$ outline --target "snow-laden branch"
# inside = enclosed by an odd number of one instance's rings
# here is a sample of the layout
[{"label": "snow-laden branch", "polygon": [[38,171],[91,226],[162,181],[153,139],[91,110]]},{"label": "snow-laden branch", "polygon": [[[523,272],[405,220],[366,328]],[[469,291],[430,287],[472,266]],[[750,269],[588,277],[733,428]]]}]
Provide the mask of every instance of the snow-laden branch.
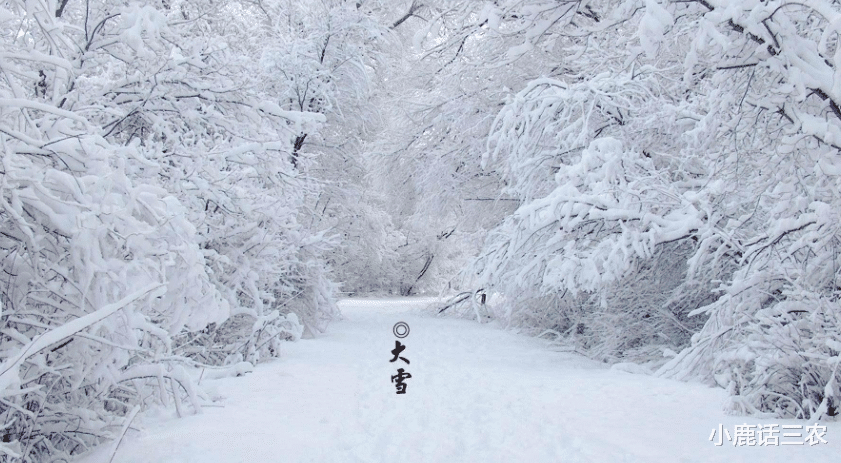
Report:
[{"label": "snow-laden branch", "polygon": [[149,285],[136,291],[115,302],[100,308],[93,312],[66,323],[59,327],[43,333],[21,348],[18,353],[4,361],[0,368],[0,390],[5,390],[12,384],[18,381],[18,368],[25,360],[37,354],[42,350],[67,338],[99,322],[143,297],[148,296],[153,292],[165,286],[159,283]]}]

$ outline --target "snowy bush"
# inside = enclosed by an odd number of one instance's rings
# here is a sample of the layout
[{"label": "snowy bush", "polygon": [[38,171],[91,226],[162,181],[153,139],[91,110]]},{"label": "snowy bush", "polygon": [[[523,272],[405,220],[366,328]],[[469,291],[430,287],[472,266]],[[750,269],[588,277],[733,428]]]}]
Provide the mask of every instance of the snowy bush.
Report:
[{"label": "snowy bush", "polygon": [[320,186],[301,175],[293,166],[292,143],[301,131],[317,131],[324,116],[283,109],[255,90],[257,57],[229,51],[241,29],[221,27],[231,22],[215,2],[29,2],[13,0],[0,7],[0,29],[3,77],[0,81],[0,148],[3,152],[0,192],[0,260],[4,276],[0,299],[0,419],[3,459],[34,461],[64,460],[114,436],[137,406],[174,405],[177,414],[199,412],[203,393],[195,387],[189,369],[199,365],[218,365],[279,355],[280,341],[299,338],[305,329],[318,333],[337,313],[324,255],[337,245],[331,234],[314,232],[300,225],[298,218]]},{"label": "snowy bush", "polygon": [[[703,33],[693,43],[695,67],[711,58],[745,66],[737,68],[721,65],[710,83],[724,89],[720,100],[702,105],[708,115],[695,130],[695,134],[705,131],[719,140],[729,139],[734,144],[718,142],[711,161],[718,170],[711,178],[732,182],[730,189],[722,189],[717,238],[706,240],[707,249],[729,248],[738,265],[731,278],[725,278],[719,299],[696,312],[710,315],[708,323],[693,339],[693,344],[659,374],[713,378],[734,393],[734,405],[738,410],[767,412],[813,420],[838,414],[839,388],[837,315],[838,311],[838,215],[839,199],[836,137],[841,121],[838,94],[829,77],[838,64],[838,41],[830,36],[841,11],[831,2],[815,1],[791,6],[778,2],[749,2],[734,9],[724,2],[710,2],[696,24]],[[733,73],[746,79],[733,79]]]},{"label": "snowy bush", "polygon": [[499,314],[510,322],[532,327],[537,334],[551,329],[591,355],[609,360],[624,358],[653,359],[661,349],[685,348],[657,374],[717,382],[731,391],[735,409],[812,419],[838,414],[838,248],[839,173],[837,157],[841,113],[837,86],[839,6],[819,0],[793,4],[780,1],[598,1],[565,5],[537,0],[480,6],[445,4],[429,32],[444,26],[449,36],[435,41],[433,49],[458,50],[486,45],[485,66],[507,67],[531,60],[558,62],[549,75],[526,78],[516,94],[507,99],[490,132],[484,166],[504,175],[508,194],[522,199],[518,210],[489,235],[485,248],[467,275],[476,286],[504,293],[510,305]]},{"label": "snowy bush", "polygon": [[[506,308],[508,323],[531,328],[537,333],[549,330],[561,336],[579,350],[599,359],[617,361],[621,359],[656,360],[664,350],[683,348],[704,321],[687,318],[688,308],[696,308],[710,299],[711,282],[704,275],[689,271],[687,260],[696,248],[690,232],[701,225],[700,212],[675,200],[683,192],[667,184],[672,174],[651,156],[626,151],[616,139],[602,137],[576,153],[567,153],[559,163],[553,180],[558,186],[545,197],[528,201],[531,195],[542,195],[532,190],[548,183],[525,179],[526,186],[512,180],[511,193],[523,195],[526,206],[521,206],[490,239],[490,244],[475,266],[479,286],[495,288],[506,294],[517,294],[521,296],[507,304],[517,304],[522,309]],[[544,90],[536,114],[555,119],[559,126],[571,129],[553,131],[559,138],[575,136],[573,124],[565,125],[558,113],[545,110],[549,92]],[[509,163],[511,170],[535,171],[530,157],[524,164]],[[510,159],[520,152],[535,152],[531,148],[495,147],[507,151]],[[558,107],[570,108],[560,100],[568,98],[566,89],[561,88]],[[657,216],[639,207],[657,207]],[[529,127],[528,122],[512,117],[516,124]],[[507,119],[513,113],[502,111],[499,120]],[[518,180],[524,179],[513,172],[512,177]],[[538,130],[546,130],[537,120]]]}]

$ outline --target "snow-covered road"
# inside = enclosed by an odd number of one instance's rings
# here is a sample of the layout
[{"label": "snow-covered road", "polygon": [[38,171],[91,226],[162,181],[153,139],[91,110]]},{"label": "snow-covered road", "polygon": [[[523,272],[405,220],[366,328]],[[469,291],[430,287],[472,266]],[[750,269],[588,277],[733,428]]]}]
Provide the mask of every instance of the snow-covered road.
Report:
[{"label": "snow-covered road", "polygon": [[[708,439],[720,424],[734,437],[734,425],[749,424],[809,425],[801,421],[765,420],[726,415],[722,410],[725,391],[624,372],[572,355],[547,350],[543,342],[470,321],[435,318],[415,310],[430,302],[418,299],[368,300],[343,300],[341,307],[346,319],[333,324],[326,335],[286,345],[281,359],[262,365],[249,375],[208,382],[224,397],[224,408],[205,408],[203,414],[179,419],[145,417],[145,431],[127,434],[114,461],[121,463],[175,462],[194,463],[237,462],[565,462],[841,462],[841,423],[827,423],[826,444],[754,447],[722,445]],[[396,339],[391,327],[400,320],[408,324],[412,332],[401,342],[407,347],[400,355],[412,363],[390,362]],[[410,374],[405,395],[398,395],[391,378],[400,367]],[[104,457],[102,450],[82,461],[89,463]],[[780,436],[780,441],[804,441]]]}]

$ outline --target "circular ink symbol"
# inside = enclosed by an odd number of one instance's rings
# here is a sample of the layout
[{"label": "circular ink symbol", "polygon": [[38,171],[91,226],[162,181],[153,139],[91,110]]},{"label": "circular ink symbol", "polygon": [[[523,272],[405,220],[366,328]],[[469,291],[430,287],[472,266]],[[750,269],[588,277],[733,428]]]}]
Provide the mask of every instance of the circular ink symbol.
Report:
[{"label": "circular ink symbol", "polygon": [[395,324],[393,328],[393,333],[396,337],[400,338],[404,338],[408,336],[410,331],[409,326],[407,323],[401,321]]}]

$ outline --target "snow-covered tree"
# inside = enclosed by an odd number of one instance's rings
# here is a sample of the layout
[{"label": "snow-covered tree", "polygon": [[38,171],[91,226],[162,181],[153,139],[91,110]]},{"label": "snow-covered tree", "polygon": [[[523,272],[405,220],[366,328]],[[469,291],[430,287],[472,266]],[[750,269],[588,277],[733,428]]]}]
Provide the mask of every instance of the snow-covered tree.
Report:
[{"label": "snow-covered tree", "polygon": [[469,40],[452,50],[444,46],[434,48],[460,26],[450,16],[451,8],[459,8],[452,2],[413,2],[395,24],[393,31],[403,45],[389,72],[383,94],[386,129],[372,150],[378,157],[374,178],[379,188],[391,195],[386,207],[405,240],[399,251],[403,272],[401,288],[402,293],[444,289],[457,282],[453,277],[478,250],[485,231],[496,224],[520,200],[500,195],[501,177],[494,172],[481,169],[482,153],[489,128],[507,93],[506,85],[514,85],[524,79],[521,75],[535,71],[518,69],[489,69],[474,64],[484,59],[487,48],[481,41]]},{"label": "snow-covered tree", "polygon": [[300,222],[313,230],[327,230],[337,237],[339,244],[326,255],[331,267],[331,276],[341,285],[342,291],[353,293],[391,290],[398,272],[395,250],[402,237],[381,205],[387,200],[371,183],[367,146],[381,131],[383,126],[377,93],[390,62],[386,51],[396,44],[387,27],[389,9],[379,2],[356,2],[333,0],[324,2],[269,1],[252,6],[251,10],[261,27],[252,34],[250,46],[260,50],[261,74],[265,91],[282,109],[317,113],[324,116],[324,122],[317,131],[298,131],[293,140],[292,164],[319,186],[318,194],[310,198]]},{"label": "snow-covered tree", "polygon": [[841,371],[838,367],[839,343],[839,277],[837,210],[839,205],[836,134],[841,126],[840,95],[832,82],[841,58],[835,25],[841,10],[834,1],[809,1],[794,5],[783,2],[745,2],[736,7],[719,1],[696,4],[695,34],[684,66],[686,74],[707,71],[697,87],[718,97],[704,99],[698,123],[699,142],[712,144],[707,157],[712,180],[704,189],[717,215],[706,219],[717,228],[702,240],[696,262],[712,254],[730,255],[737,265],[732,277],[725,279],[719,299],[696,311],[710,316],[703,330],[693,338],[693,345],[660,372],[665,375],[712,377],[734,395],[733,406],[742,411],[767,411],[786,416],[815,419],[839,413]]},{"label": "snow-covered tree", "polygon": [[559,2],[537,1],[472,4],[451,1],[429,28],[432,32],[456,18],[432,46],[460,56],[470,45],[488,50],[479,66],[544,66],[546,59],[556,64],[553,70],[520,83],[521,90],[507,100],[490,131],[484,165],[505,175],[505,194],[522,199],[519,209],[494,232],[473,268],[476,286],[505,293],[507,304],[499,314],[541,332],[553,329],[578,348],[605,359],[633,358],[649,360],[685,347],[659,374],[716,381],[731,391],[738,409],[814,419],[838,413],[839,373],[837,219],[837,134],[841,116],[833,81],[839,55],[835,24],[840,8],[832,1],[673,2],[650,0]]},{"label": "snow-covered tree", "polygon": [[268,99],[260,85],[259,58],[236,49],[246,35],[239,5],[198,0],[133,2],[11,1],[0,7],[2,74],[0,81],[0,146],[4,152],[0,188],[0,253],[4,274],[0,320],[0,418],[5,434],[0,449],[6,457],[34,461],[68,457],[113,436],[136,405],[174,404],[179,415],[191,409],[198,413],[202,394],[185,369],[199,362],[215,365],[279,354],[279,341],[300,337],[304,329],[318,331],[337,314],[324,256],[336,245],[335,240],[299,223],[301,212],[320,187],[292,165],[295,135],[317,131],[325,116],[311,112],[286,110]]}]

